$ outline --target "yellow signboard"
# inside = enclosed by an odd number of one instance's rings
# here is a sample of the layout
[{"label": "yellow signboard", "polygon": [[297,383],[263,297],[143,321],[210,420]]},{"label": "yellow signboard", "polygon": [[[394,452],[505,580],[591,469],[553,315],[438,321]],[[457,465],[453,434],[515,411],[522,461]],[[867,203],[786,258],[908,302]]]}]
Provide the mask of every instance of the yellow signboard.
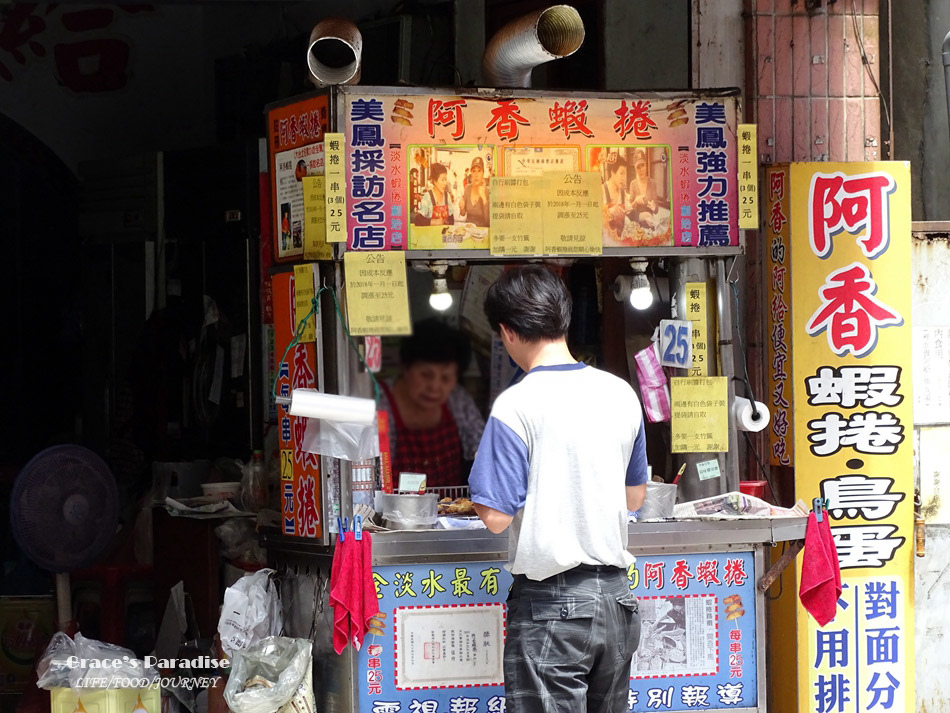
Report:
[{"label": "yellow signboard", "polygon": [[791,164],[787,170],[789,196],[792,371],[796,416],[794,427],[796,496],[801,499],[826,498],[844,585],[834,620],[820,628],[803,608],[798,608],[799,712],[915,711],[914,667],[913,454],[911,331],[910,173],[906,162]]},{"label": "yellow signboard", "polygon": [[776,466],[792,466],[794,452],[792,427],[793,419],[793,390],[790,382],[792,330],[791,319],[791,293],[789,219],[789,166],[772,166],[766,170],[767,200],[766,204],[765,235],[766,240],[764,262],[766,270],[767,322],[767,368],[769,403],[773,415],[769,428],[769,462]]},{"label": "yellow signboard", "polygon": [[671,396],[672,406],[671,419],[672,453],[723,452],[728,449],[728,377],[673,377],[671,381]]},{"label": "yellow signboard", "polygon": [[340,133],[326,133],[325,138],[325,169],[326,183],[325,188],[326,210],[326,239],[328,243],[341,242],[346,242],[346,205],[345,146],[344,135]]},{"label": "yellow signboard", "polygon": [[544,176],[522,176],[518,177],[492,177],[490,194],[492,229],[490,239],[490,252],[494,255],[539,255],[543,252],[542,211],[542,194],[544,182]]},{"label": "yellow signboard", "polygon": [[601,202],[602,190],[600,174],[595,172],[573,172],[569,173],[549,173],[545,175],[543,207],[544,253],[558,255],[598,255],[602,253],[601,225],[602,221]]},{"label": "yellow signboard", "polygon": [[333,258],[333,249],[326,239],[326,217],[325,176],[306,176],[302,178],[304,206],[304,259],[309,260],[328,260]]},{"label": "yellow signboard", "polygon": [[757,140],[757,126],[753,124],[738,124],[738,178],[739,228],[755,230],[759,228],[758,191]]},{"label": "yellow signboard", "polygon": [[301,331],[299,322],[305,318],[313,307],[313,299],[315,295],[314,278],[314,267],[316,267],[311,263],[294,266],[294,292],[296,329],[299,333],[298,343],[315,342],[317,315],[311,315],[306,321]]},{"label": "yellow signboard", "polygon": [[685,318],[692,322],[691,340],[692,344],[692,364],[688,375],[696,377],[708,375],[708,346],[707,339],[708,333],[707,304],[707,286],[705,282],[685,283],[686,299],[686,313]]},{"label": "yellow signboard", "polygon": [[403,252],[387,251],[383,252],[347,252],[344,257],[347,313],[349,331],[353,336],[394,335],[407,335],[411,333],[405,256]]}]

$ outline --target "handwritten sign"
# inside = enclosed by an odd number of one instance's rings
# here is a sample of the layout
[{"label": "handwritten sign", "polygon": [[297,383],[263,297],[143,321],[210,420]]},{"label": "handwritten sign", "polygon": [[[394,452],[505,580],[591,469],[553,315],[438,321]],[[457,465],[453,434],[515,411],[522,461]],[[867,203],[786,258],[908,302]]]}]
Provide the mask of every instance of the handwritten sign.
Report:
[{"label": "handwritten sign", "polygon": [[718,460],[716,459],[696,463],[697,473],[700,481],[721,477],[721,473]]},{"label": "handwritten sign", "polygon": [[347,252],[344,257],[347,312],[350,333],[355,336],[394,335],[407,335],[411,333],[405,256],[403,252],[386,251],[382,252]]},{"label": "handwritten sign", "polygon": [[543,234],[542,230],[543,208],[540,196],[543,190],[544,181],[543,177],[493,177],[490,184],[491,220],[490,252],[494,255],[540,255],[543,250]]},{"label": "handwritten sign", "polygon": [[[313,306],[312,302],[315,295],[314,278],[314,266],[311,262],[303,265],[294,265],[295,319],[297,323],[296,329],[299,329],[299,324],[308,314]],[[314,342],[316,333],[316,324],[318,317],[315,313],[308,318],[298,339],[299,343]]]},{"label": "handwritten sign", "polygon": [[692,323],[687,320],[661,320],[659,329],[660,341],[660,360],[662,365],[675,368],[688,368],[691,363],[691,333]]},{"label": "handwritten sign", "polygon": [[549,173],[545,175],[543,207],[544,249],[545,254],[602,255],[601,175],[596,172],[572,172],[568,173]]},{"label": "handwritten sign", "polygon": [[757,126],[753,124],[738,124],[738,184],[739,206],[739,229],[759,229],[758,192],[758,173],[756,157],[757,143]]},{"label": "handwritten sign", "polygon": [[325,176],[306,176],[302,178],[304,206],[304,259],[309,260],[328,260],[333,258],[333,250],[331,245],[327,243],[326,232],[326,217]]},{"label": "handwritten sign", "polygon": [[328,243],[341,242],[346,242],[346,189],[345,166],[345,146],[344,135],[340,133],[326,133],[325,138],[325,148],[326,156],[325,160],[326,182],[325,188],[326,210],[326,239]]},{"label": "handwritten sign", "polygon": [[723,452],[728,449],[728,410],[727,405],[728,377],[681,377],[671,379],[672,416],[671,421],[672,453]]},{"label": "handwritten sign", "polygon": [[685,283],[686,297],[686,317],[692,322],[691,333],[691,346],[692,356],[690,364],[690,376],[706,376],[708,372],[708,354],[707,331],[708,327],[707,306],[707,286],[705,282]]}]

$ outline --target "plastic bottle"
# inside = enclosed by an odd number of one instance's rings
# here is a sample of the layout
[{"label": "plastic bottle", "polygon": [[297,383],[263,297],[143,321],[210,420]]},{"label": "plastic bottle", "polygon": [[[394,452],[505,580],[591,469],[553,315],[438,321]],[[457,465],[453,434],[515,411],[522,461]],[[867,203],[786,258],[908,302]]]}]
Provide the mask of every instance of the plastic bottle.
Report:
[{"label": "plastic bottle", "polygon": [[262,450],[254,450],[250,463],[246,466],[242,480],[243,503],[246,510],[256,512],[267,505],[267,487],[264,470],[263,455]]}]

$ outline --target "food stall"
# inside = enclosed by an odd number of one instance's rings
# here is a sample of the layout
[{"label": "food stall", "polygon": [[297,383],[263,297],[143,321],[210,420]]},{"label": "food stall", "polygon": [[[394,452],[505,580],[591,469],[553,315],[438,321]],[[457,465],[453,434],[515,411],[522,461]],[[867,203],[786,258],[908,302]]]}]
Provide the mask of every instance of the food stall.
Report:
[{"label": "food stall", "polygon": [[[505,619],[507,537],[475,528],[374,531],[373,575],[382,623],[360,649],[333,653],[327,593],[338,521],[376,503],[375,492],[399,489],[399,474],[390,472],[384,436],[377,457],[334,457],[307,422],[282,402],[302,388],[372,400],[388,339],[408,334],[425,308],[425,292],[459,299],[450,316],[470,335],[482,368],[477,383],[484,408],[517,375],[480,312],[484,289],[507,263],[542,259],[563,275],[575,298],[571,343],[578,357],[624,376],[651,399],[648,455],[654,474],[669,482],[679,474],[679,501],[693,501],[739,490],[732,335],[731,272],[741,254],[738,101],[736,91],[556,94],[529,90],[444,90],[340,86],[268,108],[273,245],[266,249],[265,322],[272,340],[273,418],[279,426],[283,501],[281,532],[265,539],[273,565],[307,578],[313,590],[315,693],[321,711],[504,710],[501,666]],[[631,672],[630,711],[708,709],[766,710],[765,593],[757,584],[767,575],[767,546],[803,537],[804,519],[765,516],[751,519],[631,522],[630,549],[638,559],[627,575],[641,602],[643,633]],[[645,352],[659,382],[647,382],[640,370]],[[652,312],[633,308],[644,295],[655,305]],[[485,185],[471,178],[476,166],[485,177]],[[676,375],[667,385],[660,363]],[[475,208],[476,183],[485,206]]]}]

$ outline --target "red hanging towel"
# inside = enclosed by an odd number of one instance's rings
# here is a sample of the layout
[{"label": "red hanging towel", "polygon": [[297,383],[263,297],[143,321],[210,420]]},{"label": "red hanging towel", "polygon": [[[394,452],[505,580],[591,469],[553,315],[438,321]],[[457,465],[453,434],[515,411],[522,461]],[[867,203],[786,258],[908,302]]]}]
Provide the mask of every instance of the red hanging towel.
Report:
[{"label": "red hanging towel", "polygon": [[356,547],[360,550],[361,561],[359,595],[361,602],[358,630],[355,634],[355,645],[358,651],[363,643],[365,635],[370,627],[370,620],[374,618],[379,611],[379,603],[373,578],[372,561],[372,537],[369,532],[363,531],[361,540],[355,542]]},{"label": "red hanging towel", "polygon": [[826,512],[821,524],[820,522],[823,541],[828,552],[829,556],[835,576],[836,591],[837,593],[836,599],[839,598],[842,592],[842,581],[839,561],[836,544],[830,526],[830,519]]},{"label": "red hanging towel", "polygon": [[834,619],[838,600],[841,594],[841,583],[836,550],[832,540],[830,550],[825,535],[826,528],[830,539],[830,527],[825,513],[824,523],[818,523],[814,511],[809,516],[806,530],[799,595],[802,605],[815,619],[819,625],[823,626]]},{"label": "red hanging towel", "polygon": [[379,610],[372,574],[372,536],[364,530],[361,540],[357,540],[352,532],[346,533],[345,539],[338,541],[331,566],[330,603],[334,611],[333,641],[335,653],[340,654],[350,641],[358,651],[369,627],[369,621]]}]

